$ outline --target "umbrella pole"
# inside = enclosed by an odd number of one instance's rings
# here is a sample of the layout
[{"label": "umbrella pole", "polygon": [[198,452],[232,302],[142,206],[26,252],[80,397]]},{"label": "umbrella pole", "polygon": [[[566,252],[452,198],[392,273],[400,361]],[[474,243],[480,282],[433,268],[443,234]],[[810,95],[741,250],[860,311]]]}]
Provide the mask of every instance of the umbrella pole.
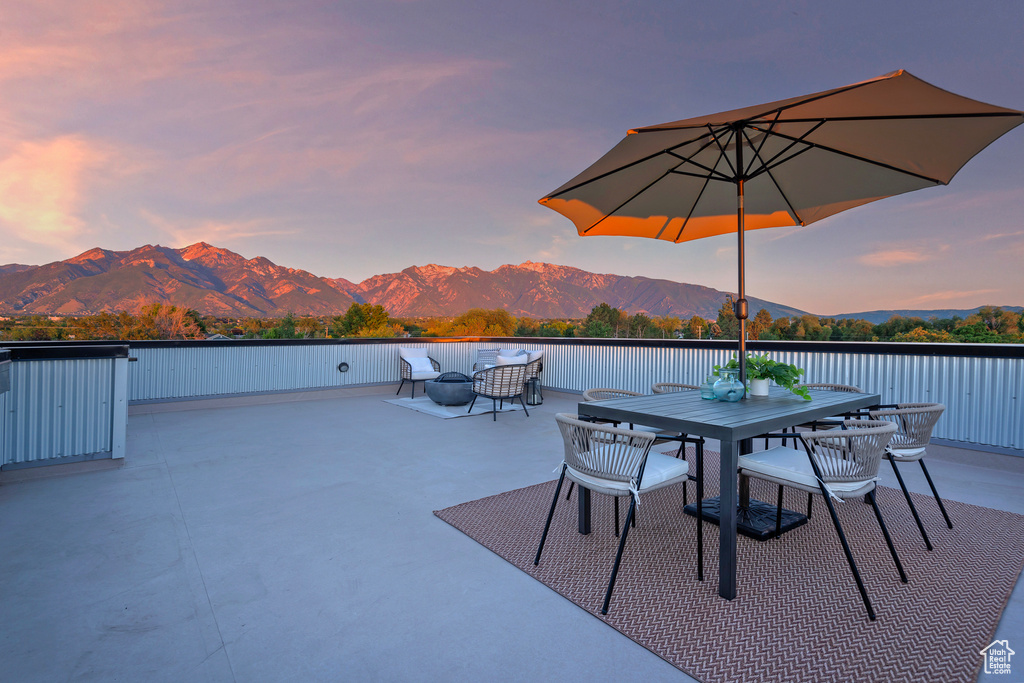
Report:
[{"label": "umbrella pole", "polygon": [[745,250],[744,227],[745,211],[744,200],[743,147],[741,139],[742,135],[741,130],[736,130],[737,212],[738,258],[738,296],[734,306],[734,312],[738,321],[739,355],[738,361],[739,369],[739,381],[746,387],[746,322],[748,315],[748,305],[745,296]]}]

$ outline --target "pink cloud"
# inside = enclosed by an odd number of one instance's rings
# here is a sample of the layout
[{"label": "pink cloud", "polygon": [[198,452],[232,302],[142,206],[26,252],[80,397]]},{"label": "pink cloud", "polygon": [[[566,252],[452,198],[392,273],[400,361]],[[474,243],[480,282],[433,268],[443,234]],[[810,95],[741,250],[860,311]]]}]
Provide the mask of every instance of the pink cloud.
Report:
[{"label": "pink cloud", "polygon": [[64,136],[44,141],[29,141],[18,143],[0,161],[0,220],[13,236],[32,243],[51,245],[55,243],[72,245],[83,228],[83,223],[78,214],[82,200],[84,177],[88,171],[102,164],[106,155],[101,149],[83,138],[74,136]]},{"label": "pink cloud", "polygon": [[863,265],[878,267],[893,267],[923,262],[931,259],[931,256],[920,251],[909,249],[890,249],[886,250],[880,250],[859,256],[857,261]]},{"label": "pink cloud", "polygon": [[979,297],[1000,293],[1000,289],[980,289],[976,290],[950,290],[942,291],[916,297],[909,300],[906,304],[916,306],[918,305],[947,303],[959,301],[975,300]]}]

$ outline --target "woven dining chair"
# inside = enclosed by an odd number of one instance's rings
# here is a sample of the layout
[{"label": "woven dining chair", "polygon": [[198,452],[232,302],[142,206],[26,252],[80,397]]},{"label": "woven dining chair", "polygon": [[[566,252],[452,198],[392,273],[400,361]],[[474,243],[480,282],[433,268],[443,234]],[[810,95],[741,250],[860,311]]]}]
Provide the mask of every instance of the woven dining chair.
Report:
[{"label": "woven dining chair", "polygon": [[[783,485],[823,496],[870,620],[875,620],[876,616],[831,499],[843,500],[863,497],[872,505],[876,518],[902,582],[907,584],[907,578],[877,503],[875,493],[878,470],[886,448],[896,432],[896,426],[889,422],[874,420],[845,420],[841,429],[799,433],[802,449],[780,446],[739,457],[739,474],[780,484],[777,506],[776,533],[780,530]],[[792,433],[774,435],[792,439]]]},{"label": "woven dining chair", "polygon": [[669,393],[673,392],[695,390],[699,391],[700,387],[696,385],[667,382],[660,382],[652,385],[652,392],[655,394]]},{"label": "woven dining chair", "polygon": [[508,400],[512,403],[518,398],[528,418],[529,414],[522,397],[526,376],[526,364],[498,365],[475,372],[472,377],[474,395],[467,412],[471,412],[477,398],[481,396],[492,399],[492,420],[495,421],[500,401]]},{"label": "woven dining chair", "polygon": [[[560,475],[534,561],[535,566],[539,564],[564,481],[568,479],[595,493],[613,496],[616,501],[621,497],[630,497],[630,506],[620,532],[616,513],[615,528],[619,543],[601,612],[607,614],[629,531],[639,499],[645,494],[687,480],[689,467],[686,461],[650,450],[656,435],[650,432],[615,428],[602,424],[582,421],[575,415],[558,413],[556,420],[563,439],[564,453]],[[703,580],[703,543],[701,507],[698,502],[697,531],[697,552],[698,580]]]},{"label": "woven dining chair", "polygon": [[[703,454],[705,441],[703,437],[691,437],[686,434],[642,425],[635,425],[631,424],[629,428],[644,431],[651,431],[657,435],[654,445],[671,442],[679,443],[679,447],[676,457],[686,460],[686,453],[685,448],[687,443],[695,445],[697,462],[695,471],[690,475],[690,481],[698,482],[698,486],[702,491],[703,483]],[[630,390],[609,388],[591,388],[583,391],[582,395],[585,402],[631,397],[643,396],[644,394]],[[571,481],[566,496],[567,501],[571,496],[574,485]],[[688,502],[688,492],[684,485],[683,497],[685,506]],[[617,422],[595,420],[595,422],[610,423],[618,427]]]},{"label": "woven dining chair", "polygon": [[[823,428],[832,428],[841,427],[843,420],[855,417],[853,414],[828,417],[782,430],[786,432],[795,433],[799,427],[816,431]],[[857,386],[831,383],[805,383],[798,385],[810,389],[849,393],[863,393],[862,389]],[[814,494],[809,492],[808,496],[806,517],[810,518],[812,514]],[[765,448],[768,449],[768,439],[765,439]]]},{"label": "woven dining chair", "polygon": [[904,403],[896,407],[868,411],[872,419],[891,421],[898,429],[884,455],[889,461],[900,485],[928,550],[932,551],[933,547],[903,479],[896,462],[919,462],[936,501],[948,527],[954,528],[923,459],[935,425],[945,409],[944,404],[934,403]]}]

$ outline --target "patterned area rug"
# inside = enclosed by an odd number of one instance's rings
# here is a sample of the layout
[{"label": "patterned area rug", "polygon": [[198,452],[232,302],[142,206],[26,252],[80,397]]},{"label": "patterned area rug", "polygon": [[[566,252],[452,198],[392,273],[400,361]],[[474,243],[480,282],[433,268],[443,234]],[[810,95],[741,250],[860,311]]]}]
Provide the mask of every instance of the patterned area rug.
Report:
[{"label": "patterned area rug", "polygon": [[[879,620],[868,619],[823,500],[816,496],[813,518],[804,526],[766,543],[739,536],[738,598],[728,602],[717,597],[718,527],[705,524],[705,581],[696,581],[695,518],[682,514],[682,486],[673,486],[645,496],[629,538],[608,616],[599,611],[616,551],[612,504],[607,496],[593,495],[593,533],[583,537],[576,532],[576,492],[567,504],[564,487],[539,567],[532,564],[556,483],[549,482],[436,511],[436,515],[568,599],[696,679],[703,681],[975,681],[983,664],[979,651],[990,643],[1002,611],[1024,564],[1024,516],[945,500],[954,528],[947,529],[932,497],[914,497],[936,550],[927,552],[900,490],[879,488],[878,500],[911,582],[901,583],[870,506],[854,500],[836,506]],[[707,452],[706,496],[717,494],[718,454]],[[775,488],[752,480],[752,496],[773,502]],[[806,495],[787,489],[786,507],[806,509]],[[690,503],[696,488],[690,483]]]},{"label": "patterned area rug", "polygon": [[[490,399],[479,398],[473,406],[472,412],[469,412],[469,405],[457,406],[444,406],[434,403],[427,395],[415,398],[385,399],[384,402],[411,409],[416,411],[445,419],[491,414],[494,408]],[[498,408],[498,413],[524,410],[522,406],[505,402],[503,406]]]}]

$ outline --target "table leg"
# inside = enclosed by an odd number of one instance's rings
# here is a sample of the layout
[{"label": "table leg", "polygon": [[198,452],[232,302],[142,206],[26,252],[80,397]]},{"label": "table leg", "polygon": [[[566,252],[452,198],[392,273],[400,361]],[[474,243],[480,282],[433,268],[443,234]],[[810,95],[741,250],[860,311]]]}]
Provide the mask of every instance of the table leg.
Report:
[{"label": "table leg", "polygon": [[730,600],[736,598],[736,561],[737,539],[736,527],[737,517],[737,488],[738,446],[737,442],[721,441],[720,501],[720,514],[719,595],[723,598]]},{"label": "table leg", "polygon": [[[739,507],[745,509],[750,507],[750,486],[749,477],[740,475],[739,478]],[[740,454],[748,454],[752,452],[752,440],[748,439],[740,442]]]},{"label": "table leg", "polygon": [[577,486],[578,506],[578,529],[579,533],[585,535],[591,533],[591,491],[585,487]]}]

